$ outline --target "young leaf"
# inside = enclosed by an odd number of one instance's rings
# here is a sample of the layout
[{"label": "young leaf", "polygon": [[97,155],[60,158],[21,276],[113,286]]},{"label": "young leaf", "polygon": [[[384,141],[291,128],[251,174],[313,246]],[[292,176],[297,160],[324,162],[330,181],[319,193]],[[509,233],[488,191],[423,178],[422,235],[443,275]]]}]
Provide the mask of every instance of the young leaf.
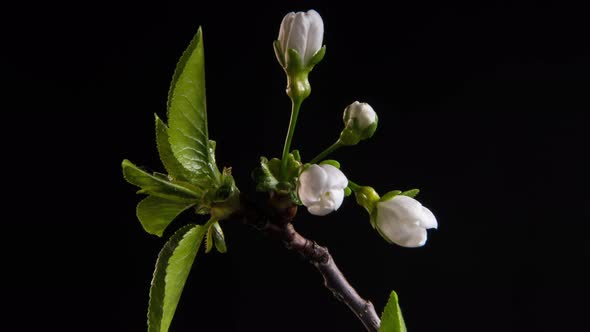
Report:
[{"label": "young leaf", "polygon": [[214,162],[211,158],[207,122],[205,86],[204,52],[202,38],[202,31],[200,28],[180,60],[173,78],[168,110],[169,126],[168,134],[172,151],[177,160],[188,170],[200,178],[203,182],[218,183],[220,174]]},{"label": "young leaf", "polygon": [[190,172],[181,164],[178,161],[173,154],[169,141],[168,128],[166,124],[155,114],[156,130],[156,139],[158,151],[162,162],[169,175],[176,179],[183,181],[188,181],[195,176]]},{"label": "young leaf", "polygon": [[193,202],[199,199],[202,194],[194,190],[168,181],[161,176],[154,176],[140,169],[128,160],[123,160],[122,165],[124,178],[130,183],[141,188],[140,193],[149,194],[163,198],[184,202]]},{"label": "young leaf", "polygon": [[195,204],[193,203],[186,203],[173,201],[154,196],[149,196],[138,203],[136,211],[138,219],[146,232],[161,237],[166,227],[182,212]]},{"label": "young leaf", "polygon": [[148,311],[148,332],[167,332],[173,317],[184,286],[193,263],[206,231],[207,227],[191,224],[183,227],[176,232],[163,247],[159,254],[150,290],[150,299]]},{"label": "young leaf", "polygon": [[402,316],[401,310],[398,303],[398,298],[396,293],[393,290],[381,317],[381,325],[378,332],[407,332],[404,320]]}]

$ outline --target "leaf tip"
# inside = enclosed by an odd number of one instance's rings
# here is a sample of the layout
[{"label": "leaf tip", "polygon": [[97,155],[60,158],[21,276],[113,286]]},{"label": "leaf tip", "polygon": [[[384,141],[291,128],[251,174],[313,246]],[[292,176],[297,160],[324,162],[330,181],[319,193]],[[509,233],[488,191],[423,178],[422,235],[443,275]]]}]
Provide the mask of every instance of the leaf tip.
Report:
[{"label": "leaf tip", "polygon": [[122,168],[124,169],[128,167],[132,167],[134,166],[132,162],[131,163],[128,159],[124,159],[121,164]]}]

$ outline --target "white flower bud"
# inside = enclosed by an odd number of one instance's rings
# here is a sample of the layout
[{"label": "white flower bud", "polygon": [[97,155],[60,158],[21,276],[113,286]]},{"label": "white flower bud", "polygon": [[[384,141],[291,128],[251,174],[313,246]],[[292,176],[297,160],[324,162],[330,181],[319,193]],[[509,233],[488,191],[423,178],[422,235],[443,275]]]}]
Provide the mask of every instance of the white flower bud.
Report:
[{"label": "white flower bud", "polygon": [[317,165],[314,164],[307,168],[299,177],[298,194],[301,201],[308,209],[311,214],[322,216],[326,215],[331,212],[336,210],[341,206],[344,196],[344,190],[348,185],[348,181],[345,175],[337,168],[329,164]]},{"label": "white flower bud", "polygon": [[356,101],[345,108],[343,119],[345,127],[340,136],[340,143],[344,145],[356,145],[362,140],[372,137],[376,130],[378,121],[377,114],[369,104]]},{"label": "white flower bud", "polygon": [[284,18],[281,24],[278,38],[281,54],[276,55],[284,57],[278,61],[285,66],[289,63],[289,56],[288,49],[292,49],[296,50],[301,58],[303,67],[307,67],[311,59],[320,49],[322,45],[324,30],[323,22],[321,17],[314,9],[307,12],[288,13]]},{"label": "white flower bud", "polygon": [[417,247],[422,246],[426,243],[427,237],[426,229],[437,228],[437,221],[432,212],[416,200],[410,197],[401,195],[398,195],[387,201],[378,202],[376,206],[376,214],[375,225],[382,236],[388,240],[401,246],[408,247]]},{"label": "white flower bud", "polygon": [[376,120],[376,113],[370,105],[366,103],[359,103],[357,100],[345,109],[343,116],[345,126],[349,127],[353,126],[355,120],[359,130],[364,130],[373,124]]}]

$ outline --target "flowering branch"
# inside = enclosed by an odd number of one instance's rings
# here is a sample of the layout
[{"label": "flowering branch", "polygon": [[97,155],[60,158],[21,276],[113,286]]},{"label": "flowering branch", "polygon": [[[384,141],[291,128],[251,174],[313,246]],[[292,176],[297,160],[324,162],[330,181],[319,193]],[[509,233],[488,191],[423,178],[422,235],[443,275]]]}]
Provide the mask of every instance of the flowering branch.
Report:
[{"label": "flowering branch", "polygon": [[373,304],[361,297],[346,279],[335,263],[327,248],[323,247],[299,234],[291,224],[297,212],[297,205],[305,206],[311,215],[324,216],[340,208],[344,199],[354,192],[357,203],[369,213],[371,226],[387,241],[406,247],[417,247],[426,244],[427,230],[438,225],[433,213],[412,197],[419,193],[417,189],[405,191],[395,190],[381,196],[371,187],[358,185],[348,180],[337,160],[323,160],[332,152],[342,146],[352,146],[373,136],[378,124],[377,114],[369,104],[356,101],[345,108],[343,116],[344,127],[337,141],[309,162],[302,160],[298,150],[290,149],[301,105],[311,92],[308,74],[324,57],[326,49],[323,45],[323,20],[315,10],[287,14],[282,21],[278,38],[273,44],[277,59],[287,75],[287,94],[292,102],[291,117],[281,159],[261,157],[259,166],[251,173],[257,192],[265,192],[271,196],[253,203],[243,197],[234,180],[231,167],[218,168],[215,156],[216,143],[208,135],[205,96],[205,76],[203,38],[201,28],[197,33],[180,59],[173,76],[168,98],[168,125],[156,115],[156,141],[159,154],[167,174],[156,172],[148,172],[127,160],[122,161],[123,176],[128,182],[140,188],[138,193],[149,195],[137,204],[137,216],[144,229],[151,234],[162,237],[165,230],[178,215],[189,210],[201,215],[211,215],[210,221],[203,225],[190,224],[180,228],[171,236],[160,252],[151,284],[148,311],[148,332],[168,332],[183,289],[200,247],[204,244],[206,254],[214,249],[220,253],[226,253],[227,247],[220,223],[230,219],[238,219],[279,239],[291,250],[298,253],[307,261],[314,265],[323,276],[326,287],[352,310],[368,331],[407,332],[399,307],[396,293],[392,292],[381,317],[377,316]]},{"label": "flowering branch", "polygon": [[350,284],[340,270],[326,247],[320,246],[314,241],[306,238],[297,232],[292,224],[297,208],[288,197],[275,194],[268,200],[267,206],[258,206],[247,200],[242,194],[241,205],[242,209],[233,216],[245,223],[253,226],[282,241],[289,250],[299,253],[305,260],[314,265],[323,276],[325,285],[337,299],[346,304],[363,324],[368,331],[377,332],[381,322],[372,303],[362,298]]}]

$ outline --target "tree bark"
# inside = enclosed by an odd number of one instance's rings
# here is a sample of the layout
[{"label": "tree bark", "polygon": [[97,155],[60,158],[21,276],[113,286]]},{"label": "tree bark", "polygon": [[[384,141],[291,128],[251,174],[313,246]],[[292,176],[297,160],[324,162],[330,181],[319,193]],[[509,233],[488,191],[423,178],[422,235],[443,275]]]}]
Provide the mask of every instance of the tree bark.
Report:
[{"label": "tree bark", "polygon": [[314,265],[324,278],[324,284],[338,300],[345,303],[363,324],[368,331],[377,332],[380,326],[380,320],[372,303],[362,298],[350,284],[339,269],[327,248],[319,245],[314,241],[306,238],[297,232],[291,223],[297,212],[297,208],[288,197],[274,194],[264,205],[257,205],[242,197],[240,212],[234,216],[243,222],[253,226],[282,241],[289,250],[299,253],[304,259]]}]

